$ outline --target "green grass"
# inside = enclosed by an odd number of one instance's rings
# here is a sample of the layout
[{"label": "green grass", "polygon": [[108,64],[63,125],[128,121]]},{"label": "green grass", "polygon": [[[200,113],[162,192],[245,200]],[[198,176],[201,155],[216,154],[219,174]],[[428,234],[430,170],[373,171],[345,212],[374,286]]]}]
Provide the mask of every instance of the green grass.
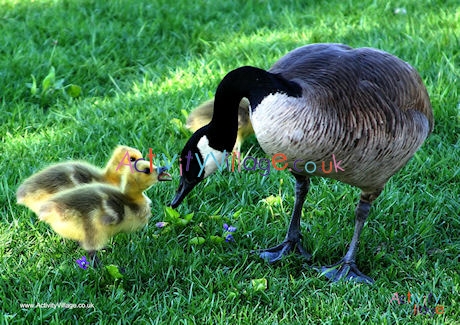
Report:
[{"label": "green grass", "polygon": [[[460,7],[455,0],[348,1],[140,1],[0,0],[0,169],[2,174],[0,204],[0,324],[50,323],[55,324],[85,323],[232,324],[339,324],[343,323],[400,324],[416,323],[458,324],[460,319],[459,290],[460,227],[459,146]],[[137,233],[115,237],[100,257],[105,264],[115,264],[125,269],[124,278],[116,280],[104,269],[81,270],[74,261],[85,253],[73,242],[62,239],[27,209],[14,203],[17,186],[28,176],[51,163],[71,159],[84,159],[102,167],[113,147],[119,143],[173,156],[180,151],[190,134],[182,126],[185,112],[213,96],[214,90],[225,73],[243,64],[267,68],[284,54],[298,46],[317,42],[340,42],[356,47],[376,47],[397,55],[418,69],[430,94],[435,115],[435,131],[405,168],[392,178],[373,207],[361,238],[358,265],[377,282],[373,286],[345,283],[331,284],[293,254],[274,266],[266,264],[249,251],[278,243],[284,236],[294,200],[292,177],[285,172],[272,172],[267,178],[252,172],[215,174],[194,190],[178,209],[182,216],[194,212],[192,221],[184,226],[170,225],[161,232],[154,224],[167,218],[164,208],[174,195],[179,174],[176,162],[173,167],[174,182],[158,184],[147,192],[153,203],[151,225]],[[344,253],[352,235],[358,190],[337,182],[314,178],[304,209],[302,223],[306,247],[312,254],[316,266],[336,262]],[[389,303],[394,293],[406,295],[408,291],[418,296],[434,293],[446,312],[438,316],[412,315],[413,305]],[[91,303],[94,308],[21,308],[20,303],[62,303],[76,304]],[[215,243],[210,236],[221,236],[223,222],[237,227],[234,243]],[[42,94],[42,82],[54,66],[56,89]],[[243,151],[264,157],[254,138],[244,145]],[[65,93],[70,84],[80,86],[83,92],[76,99]],[[258,291],[252,281],[265,278],[269,286]],[[201,246],[189,244],[195,236],[207,240]],[[35,96],[31,94],[32,74],[39,89]],[[396,8],[404,8],[407,14],[394,14]]]}]

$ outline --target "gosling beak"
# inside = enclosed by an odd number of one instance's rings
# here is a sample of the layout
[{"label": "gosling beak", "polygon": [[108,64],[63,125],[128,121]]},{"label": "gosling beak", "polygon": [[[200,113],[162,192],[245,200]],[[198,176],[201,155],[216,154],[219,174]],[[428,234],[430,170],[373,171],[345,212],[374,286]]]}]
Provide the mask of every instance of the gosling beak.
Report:
[{"label": "gosling beak", "polygon": [[184,177],[181,177],[180,180],[179,186],[175,196],[170,204],[171,207],[174,208],[178,207],[190,191],[195,187],[198,182],[191,182],[187,181]]},{"label": "gosling beak", "polygon": [[160,181],[171,181],[172,179],[171,175],[165,171],[169,170],[165,167],[158,167],[157,170],[157,180]]}]

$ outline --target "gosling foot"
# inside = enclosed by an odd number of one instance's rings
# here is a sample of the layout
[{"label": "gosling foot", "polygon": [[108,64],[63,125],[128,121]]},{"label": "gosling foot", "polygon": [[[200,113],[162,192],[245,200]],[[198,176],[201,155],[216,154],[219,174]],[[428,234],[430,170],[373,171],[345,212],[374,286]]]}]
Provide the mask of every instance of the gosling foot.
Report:
[{"label": "gosling foot", "polygon": [[96,251],[89,251],[88,254],[91,265],[95,268],[99,268],[103,266],[103,264],[98,257]]}]

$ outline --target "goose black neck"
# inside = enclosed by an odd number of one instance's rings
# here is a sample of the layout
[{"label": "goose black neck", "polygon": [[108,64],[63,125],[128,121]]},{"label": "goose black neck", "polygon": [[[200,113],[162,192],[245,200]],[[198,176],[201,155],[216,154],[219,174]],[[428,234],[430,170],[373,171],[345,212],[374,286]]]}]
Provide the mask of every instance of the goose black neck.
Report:
[{"label": "goose black neck", "polygon": [[215,94],[214,111],[208,130],[210,145],[216,149],[231,151],[235,143],[238,129],[238,110],[241,99],[245,97],[250,101],[250,108],[253,112],[264,98],[270,94],[283,93],[293,97],[300,97],[302,94],[302,89],[297,83],[287,80],[280,75],[271,73],[259,68],[249,66],[245,66],[236,69],[230,72],[223,78],[218,87]]}]

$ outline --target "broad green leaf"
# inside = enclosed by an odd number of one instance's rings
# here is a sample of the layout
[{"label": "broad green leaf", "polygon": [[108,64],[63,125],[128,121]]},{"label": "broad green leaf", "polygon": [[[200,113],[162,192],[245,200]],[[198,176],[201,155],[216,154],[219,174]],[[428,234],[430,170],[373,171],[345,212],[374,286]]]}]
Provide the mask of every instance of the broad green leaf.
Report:
[{"label": "broad green leaf", "polygon": [[252,287],[254,292],[263,291],[264,291],[267,289],[268,285],[267,279],[266,278],[262,278],[260,279],[252,279],[251,281]]},{"label": "broad green leaf", "polygon": [[187,220],[181,218],[179,218],[175,220],[175,224],[177,225],[184,226],[188,224],[191,221]]},{"label": "broad green leaf", "polygon": [[112,264],[105,266],[105,267],[109,273],[114,279],[118,279],[123,278],[123,273],[122,275],[118,267],[118,266]]},{"label": "broad green leaf", "polygon": [[72,84],[70,84],[66,89],[66,91],[69,96],[73,98],[76,98],[80,96],[82,91],[80,86]]},{"label": "broad green leaf", "polygon": [[184,216],[184,219],[188,221],[191,221],[194,215],[194,212],[191,213]]},{"label": "broad green leaf", "polygon": [[45,93],[55,82],[55,70],[53,66],[52,66],[47,76],[43,79],[42,84],[42,93]]},{"label": "broad green leaf", "polygon": [[180,213],[172,208],[173,207],[166,206],[165,209],[166,215],[170,217],[170,221],[174,221],[176,219],[180,217]]},{"label": "broad green leaf", "polygon": [[205,238],[201,237],[194,237],[189,240],[189,243],[192,245],[201,245],[205,243]]},{"label": "broad green leaf", "polygon": [[38,91],[36,80],[34,76],[35,75],[31,75],[32,79],[31,89],[31,93],[32,95],[36,95]]},{"label": "broad green leaf", "polygon": [[210,238],[211,242],[216,243],[222,243],[226,240],[220,236],[210,236]]}]

